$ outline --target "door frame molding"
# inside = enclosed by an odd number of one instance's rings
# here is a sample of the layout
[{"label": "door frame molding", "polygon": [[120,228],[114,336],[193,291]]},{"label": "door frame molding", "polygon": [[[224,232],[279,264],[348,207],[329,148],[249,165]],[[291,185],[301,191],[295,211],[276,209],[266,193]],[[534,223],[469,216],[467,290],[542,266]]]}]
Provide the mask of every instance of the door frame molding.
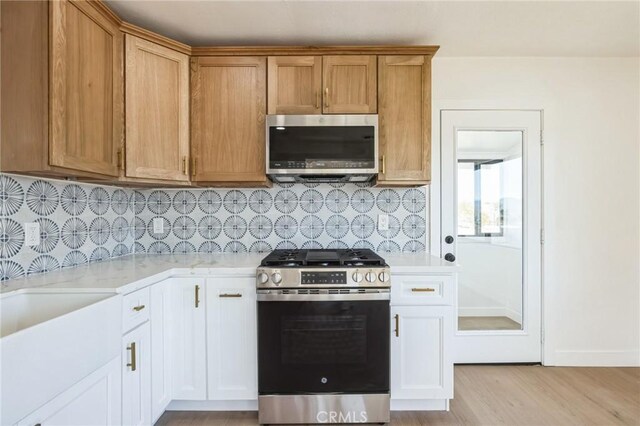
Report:
[{"label": "door frame molding", "polygon": [[[442,178],[441,173],[442,149],[442,117],[444,111],[521,111],[538,112],[540,116],[540,128],[542,135],[542,142],[540,150],[540,208],[539,212],[540,218],[540,228],[544,235],[545,224],[544,209],[545,188],[544,169],[544,108],[540,106],[517,106],[509,101],[459,100],[434,100],[432,107],[432,163],[431,167],[432,175],[428,193],[430,204],[430,233],[429,248],[432,255],[442,257],[441,243],[442,233],[442,220],[441,216],[442,198]],[[541,350],[540,357],[542,365],[546,365],[546,352],[545,341],[546,327],[545,314],[544,239],[540,245],[540,326]],[[457,293],[456,296],[456,334],[458,333],[457,326]]]}]

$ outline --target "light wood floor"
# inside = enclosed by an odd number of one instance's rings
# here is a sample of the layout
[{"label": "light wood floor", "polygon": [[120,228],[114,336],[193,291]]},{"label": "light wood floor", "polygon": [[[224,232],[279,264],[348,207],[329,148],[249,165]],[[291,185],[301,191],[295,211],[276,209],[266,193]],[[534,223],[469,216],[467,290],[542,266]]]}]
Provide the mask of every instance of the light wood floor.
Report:
[{"label": "light wood floor", "polygon": [[520,330],[521,326],[519,323],[505,316],[462,316],[458,318],[458,326],[459,330]]},{"label": "light wood floor", "polygon": [[[455,397],[451,404],[451,412],[393,412],[391,425],[396,426],[479,425],[640,425],[640,368],[576,368],[529,366],[488,366],[464,365],[455,367]],[[236,426],[257,425],[257,412],[166,412],[155,425],[165,426],[203,426],[213,425]]]}]

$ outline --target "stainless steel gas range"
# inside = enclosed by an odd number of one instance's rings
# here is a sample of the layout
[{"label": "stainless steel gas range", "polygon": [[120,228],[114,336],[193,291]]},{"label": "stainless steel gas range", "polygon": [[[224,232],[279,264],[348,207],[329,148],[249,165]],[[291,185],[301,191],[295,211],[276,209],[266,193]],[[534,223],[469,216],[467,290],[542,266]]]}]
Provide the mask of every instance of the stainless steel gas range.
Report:
[{"label": "stainless steel gas range", "polygon": [[263,260],[257,272],[258,328],[258,358],[259,420],[260,424],[333,423],[389,423],[389,367],[390,277],[389,268],[381,257],[368,249],[341,249],[337,250],[275,250]]}]

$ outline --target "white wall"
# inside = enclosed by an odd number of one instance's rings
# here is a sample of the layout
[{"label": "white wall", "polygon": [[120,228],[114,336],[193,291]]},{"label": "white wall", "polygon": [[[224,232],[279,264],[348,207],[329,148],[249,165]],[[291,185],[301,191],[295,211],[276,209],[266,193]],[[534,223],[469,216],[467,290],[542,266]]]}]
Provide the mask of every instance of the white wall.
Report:
[{"label": "white wall", "polygon": [[543,109],[545,138],[544,155],[544,211],[545,233],[544,260],[544,362],[548,365],[640,365],[640,58],[505,58],[435,57],[433,64],[433,106],[483,107]]}]

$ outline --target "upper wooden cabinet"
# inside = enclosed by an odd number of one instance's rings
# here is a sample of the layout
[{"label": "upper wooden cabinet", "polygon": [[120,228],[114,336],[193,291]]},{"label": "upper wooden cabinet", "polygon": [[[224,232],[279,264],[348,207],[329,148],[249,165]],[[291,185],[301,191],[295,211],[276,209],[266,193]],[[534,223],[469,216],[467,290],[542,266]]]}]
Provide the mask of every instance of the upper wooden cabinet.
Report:
[{"label": "upper wooden cabinet", "polygon": [[275,114],[355,114],[375,113],[377,109],[376,66],[376,55],[328,55],[326,56],[269,56],[268,61],[268,114]]},{"label": "upper wooden cabinet", "polygon": [[2,2],[2,126],[2,171],[71,176],[118,177],[118,153],[123,141],[123,60],[122,36],[117,20],[99,3],[61,0],[50,2],[29,1],[23,2]]},{"label": "upper wooden cabinet", "polygon": [[377,100],[376,55],[341,55],[337,56],[326,56],[322,57],[323,65],[323,114],[346,114],[351,113],[368,114],[375,113],[377,109]]},{"label": "upper wooden cabinet", "polygon": [[319,114],[323,111],[321,107],[322,95],[322,56],[277,56],[279,57],[268,57],[268,114]]},{"label": "upper wooden cabinet", "polygon": [[51,1],[50,102],[51,137],[50,144],[50,165],[113,176],[118,176],[117,155],[122,143],[123,84],[122,67],[122,37],[118,25],[101,14],[89,2]]},{"label": "upper wooden cabinet", "polygon": [[189,56],[131,35],[127,35],[125,40],[126,44],[126,64],[125,68],[126,86],[126,176],[132,178],[141,178],[177,181],[188,181],[189,131]]},{"label": "upper wooden cabinet", "polygon": [[198,57],[191,60],[192,107],[191,112],[191,147],[193,159],[192,180],[198,183],[218,185],[244,185],[249,184],[264,185],[267,181],[265,173],[265,133],[266,57]]},{"label": "upper wooden cabinet", "polygon": [[378,56],[378,96],[380,171],[377,182],[382,185],[414,185],[427,184],[430,180],[431,146],[431,79],[430,56]]}]

